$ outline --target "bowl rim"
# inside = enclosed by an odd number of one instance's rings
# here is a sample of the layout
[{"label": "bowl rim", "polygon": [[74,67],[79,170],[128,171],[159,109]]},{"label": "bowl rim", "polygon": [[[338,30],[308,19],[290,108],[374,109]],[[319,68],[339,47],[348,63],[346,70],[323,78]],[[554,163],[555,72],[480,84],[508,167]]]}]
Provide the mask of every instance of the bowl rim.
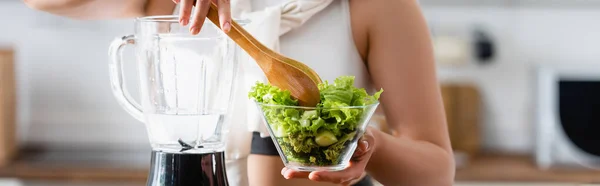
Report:
[{"label": "bowl rim", "polygon": [[301,109],[314,110],[333,109],[349,109],[366,108],[376,106],[377,106],[381,103],[378,101],[377,101],[374,103],[368,105],[358,106],[351,106],[335,107],[321,108],[315,107],[297,106],[281,105],[271,104],[261,103],[255,100],[253,100],[257,105],[262,106],[272,107],[289,108]]}]

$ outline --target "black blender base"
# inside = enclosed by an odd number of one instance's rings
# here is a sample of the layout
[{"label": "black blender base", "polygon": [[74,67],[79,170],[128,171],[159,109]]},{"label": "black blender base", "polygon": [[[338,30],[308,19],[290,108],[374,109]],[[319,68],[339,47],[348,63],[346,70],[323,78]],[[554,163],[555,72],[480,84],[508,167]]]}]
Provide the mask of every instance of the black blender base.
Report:
[{"label": "black blender base", "polygon": [[167,153],[153,150],[151,158],[151,167],[147,182],[147,186],[229,186],[225,168],[225,152],[219,152],[204,154]]}]

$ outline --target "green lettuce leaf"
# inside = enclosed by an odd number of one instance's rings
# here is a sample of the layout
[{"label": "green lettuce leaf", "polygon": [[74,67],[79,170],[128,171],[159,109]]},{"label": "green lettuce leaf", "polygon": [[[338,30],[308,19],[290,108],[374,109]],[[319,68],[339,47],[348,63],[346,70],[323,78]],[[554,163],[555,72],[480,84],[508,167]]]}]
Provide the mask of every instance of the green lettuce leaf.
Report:
[{"label": "green lettuce leaf", "polygon": [[295,106],[298,104],[297,100],[292,98],[290,91],[281,89],[277,87],[268,84],[257,82],[255,86],[254,85],[249,93],[249,97],[261,103],[266,104],[278,105]]}]

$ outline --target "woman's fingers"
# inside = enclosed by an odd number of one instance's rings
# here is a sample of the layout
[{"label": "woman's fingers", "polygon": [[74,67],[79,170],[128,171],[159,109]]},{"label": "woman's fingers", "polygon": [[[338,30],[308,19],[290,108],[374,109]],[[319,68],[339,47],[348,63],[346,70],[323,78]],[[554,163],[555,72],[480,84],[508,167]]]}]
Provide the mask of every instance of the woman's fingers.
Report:
[{"label": "woman's fingers", "polygon": [[225,33],[228,33],[231,27],[231,15],[230,4],[230,0],[216,0],[217,2],[218,10],[219,14],[220,26]]},{"label": "woman's fingers", "polygon": [[[175,4],[180,4],[180,14],[179,21],[184,27],[190,23],[190,17],[193,19],[190,28],[190,32],[195,35],[199,33],[203,25],[210,6],[211,1],[217,4],[219,15],[219,20],[221,29],[226,33],[230,31],[231,27],[231,19],[230,0],[172,0]],[[193,16],[191,16],[194,5],[196,9]]]},{"label": "woman's fingers", "polygon": [[181,24],[185,26],[188,25],[190,17],[192,11],[193,5],[194,0],[180,0],[179,6],[180,10],[180,14],[179,21]]},{"label": "woman's fingers", "polygon": [[307,178],[309,176],[310,172],[301,172],[295,171],[291,169],[284,167],[281,172],[281,173],[284,177],[284,178],[288,179],[297,178]]},{"label": "woman's fingers", "polygon": [[205,22],[207,13],[210,6],[210,0],[197,0],[196,3],[196,9],[193,16],[192,24],[190,27],[190,32],[195,35],[199,33],[201,28],[204,23]]},{"label": "woman's fingers", "polygon": [[354,153],[352,157],[352,160],[357,162],[360,161],[366,157],[366,158],[370,158],[370,156],[367,156],[370,152],[373,149],[369,146],[372,144],[373,144],[373,138],[368,134],[367,134],[360,139],[359,139],[357,148]]},{"label": "woman's fingers", "polygon": [[330,172],[312,172],[308,177],[311,181],[328,182],[338,184],[344,184],[352,182],[357,179],[359,179],[364,171],[357,167],[350,167],[350,168],[342,171]]},{"label": "woman's fingers", "polygon": [[330,182],[345,185],[347,185],[353,182],[362,177],[365,170],[367,164],[373,152],[375,142],[374,138],[369,130],[368,130],[358,142],[358,146],[356,150],[353,155],[352,160],[347,168],[341,171],[337,171],[331,172],[327,171],[313,172],[308,176],[311,180],[315,181],[319,181]]},{"label": "woman's fingers", "polygon": [[368,152],[369,148],[369,144],[367,140],[364,140],[364,138],[360,138],[357,145],[357,148],[354,153],[353,156],[353,158],[362,156]]}]

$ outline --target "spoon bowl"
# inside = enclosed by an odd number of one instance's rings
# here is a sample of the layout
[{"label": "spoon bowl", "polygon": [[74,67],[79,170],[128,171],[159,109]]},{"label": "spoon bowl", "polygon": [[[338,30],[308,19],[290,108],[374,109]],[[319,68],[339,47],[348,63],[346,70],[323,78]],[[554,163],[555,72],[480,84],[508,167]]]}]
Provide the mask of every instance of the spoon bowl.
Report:
[{"label": "spoon bowl", "polygon": [[[266,76],[270,84],[278,87],[284,90],[290,91],[292,97],[296,98],[300,106],[315,107],[320,101],[320,95],[318,85],[322,81],[316,72],[303,63],[282,55],[272,50],[265,46],[257,40],[241,26],[232,20],[230,32],[225,33],[255,60]],[[211,2],[207,17],[215,25],[220,28],[218,10],[215,4]]]}]

